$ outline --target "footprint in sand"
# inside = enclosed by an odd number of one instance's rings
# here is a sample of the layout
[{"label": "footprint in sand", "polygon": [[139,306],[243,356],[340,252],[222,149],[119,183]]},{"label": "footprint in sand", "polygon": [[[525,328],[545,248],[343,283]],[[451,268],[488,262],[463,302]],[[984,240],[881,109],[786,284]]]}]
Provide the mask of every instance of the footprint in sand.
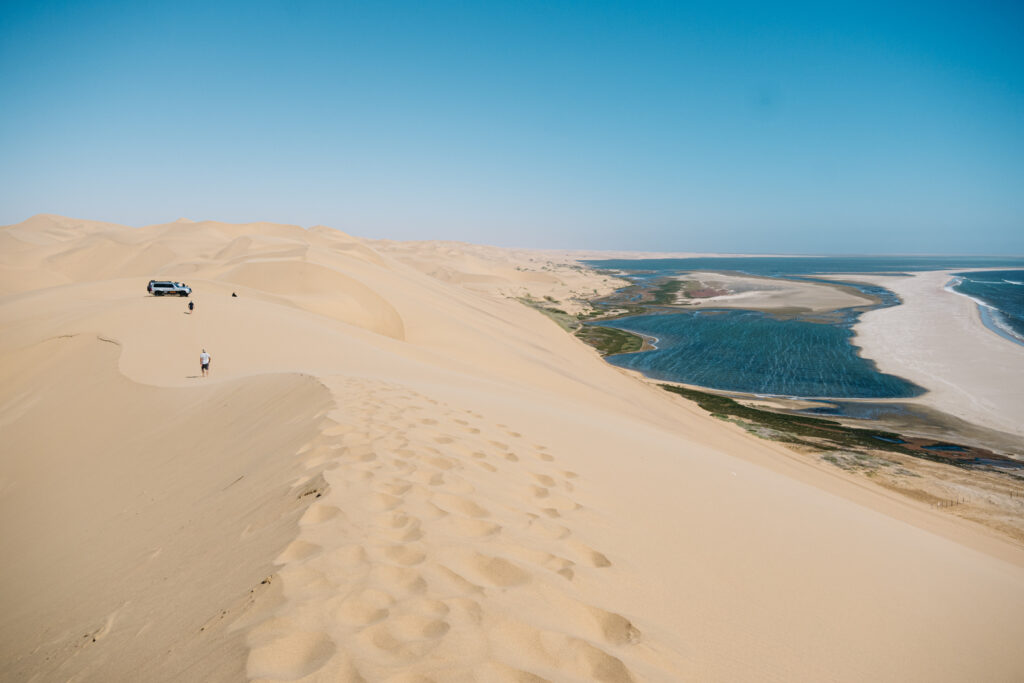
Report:
[{"label": "footprint in sand", "polygon": [[562,513],[578,510],[582,508],[578,503],[562,496],[556,494],[552,494],[544,499],[544,504],[546,508],[553,508]]},{"label": "footprint in sand", "polygon": [[529,493],[535,498],[544,498],[549,497],[550,493],[549,489],[541,486],[532,485],[528,487]]},{"label": "footprint in sand", "polygon": [[435,496],[436,502],[441,508],[451,512],[455,512],[469,517],[480,518],[489,516],[490,512],[485,508],[470,500],[461,496],[450,494],[440,493]]},{"label": "footprint in sand", "polygon": [[388,617],[395,600],[392,596],[383,590],[372,588],[366,588],[352,595],[345,597],[337,607],[331,610],[337,619],[342,623],[353,626],[367,626],[378,622]]},{"label": "footprint in sand", "polygon": [[561,540],[566,538],[571,535],[571,530],[567,527],[550,521],[541,517],[533,516],[527,524],[527,528],[530,533],[540,538],[547,540]]},{"label": "footprint in sand", "polygon": [[583,680],[609,682],[633,681],[635,678],[621,660],[583,640],[559,633],[541,632],[541,641],[544,648],[562,669]]},{"label": "footprint in sand", "polygon": [[390,561],[403,566],[411,566],[421,564],[426,558],[426,553],[420,548],[415,547],[408,544],[388,546],[384,551],[384,556]]},{"label": "footprint in sand", "polygon": [[293,680],[305,677],[321,669],[334,654],[337,646],[324,632],[296,632],[282,637],[250,651],[247,666],[247,673],[250,678],[277,680]]},{"label": "footprint in sand", "polygon": [[380,492],[394,496],[401,496],[407,492],[412,486],[412,484],[402,481],[396,482],[385,482],[377,485],[377,488]]},{"label": "footprint in sand", "polygon": [[473,574],[483,580],[485,584],[500,587],[508,587],[522,585],[529,582],[531,578],[530,573],[517,565],[503,558],[479,554],[474,554],[467,567]]},{"label": "footprint in sand", "polygon": [[299,521],[300,526],[310,526],[323,523],[335,518],[342,512],[339,508],[333,505],[318,503],[308,508]]},{"label": "footprint in sand", "polygon": [[502,527],[495,523],[481,519],[458,516],[450,516],[444,520],[441,528],[457,536],[473,538],[492,536],[501,532]]},{"label": "footprint in sand", "polygon": [[612,566],[611,561],[603,554],[578,541],[571,540],[566,544],[577,555],[580,562],[594,568],[603,568]]},{"label": "footprint in sand", "polygon": [[457,461],[447,457],[441,456],[437,456],[435,457],[428,457],[424,458],[424,461],[433,466],[439,469],[445,470],[449,470],[454,468],[458,465]]},{"label": "footprint in sand", "polygon": [[395,597],[405,597],[422,595],[427,590],[427,584],[420,572],[412,568],[378,564],[371,567],[369,581]]},{"label": "footprint in sand", "polygon": [[320,553],[322,550],[321,546],[301,540],[294,541],[281,552],[275,560],[275,564],[282,565],[294,562],[302,561]]},{"label": "footprint in sand", "polygon": [[417,615],[431,617],[437,619],[441,619],[447,616],[452,610],[444,601],[431,598],[410,598],[398,605],[394,611],[395,616],[399,617],[407,615]]},{"label": "footprint in sand", "polygon": [[546,487],[553,487],[556,485],[556,481],[551,477],[547,475],[538,473],[532,473],[532,476],[542,485]]},{"label": "footprint in sand", "polygon": [[401,636],[407,633],[396,634],[393,630],[391,620],[387,620],[361,631],[357,637],[358,641],[368,653],[372,653],[374,659],[392,666],[406,666],[422,658],[437,646],[439,637],[447,631],[447,624],[433,628],[437,635],[431,638],[426,636],[411,640],[406,640]]},{"label": "footprint in sand", "polygon": [[369,558],[364,547],[360,545],[347,545],[335,549],[325,554],[323,560],[329,566],[345,569],[351,569],[364,566],[369,563]]},{"label": "footprint in sand", "polygon": [[403,502],[401,498],[396,496],[379,493],[373,494],[367,497],[366,508],[372,511],[386,511],[394,509]]}]

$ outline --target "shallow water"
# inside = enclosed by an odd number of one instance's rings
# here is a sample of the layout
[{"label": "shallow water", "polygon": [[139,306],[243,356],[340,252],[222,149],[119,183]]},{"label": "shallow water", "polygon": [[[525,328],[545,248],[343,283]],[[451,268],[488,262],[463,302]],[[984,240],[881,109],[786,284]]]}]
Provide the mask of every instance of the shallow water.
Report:
[{"label": "shallow water", "polygon": [[585,262],[593,267],[629,271],[653,271],[647,277],[687,271],[733,271],[765,276],[804,275],[831,273],[893,273],[932,270],[945,270],[979,268],[1024,268],[1024,257],[988,257],[982,256],[960,257],[938,256],[814,256],[800,257],[778,256],[757,257],[697,257],[678,259],[622,259],[590,260]]},{"label": "shallow water", "polygon": [[[657,350],[608,357],[609,363],[642,372],[653,378],[725,390],[774,396],[848,398],[899,398],[919,395],[923,390],[907,380],[878,372],[873,362],[861,358],[852,343],[852,328],[863,309],[842,309],[832,322],[777,318],[756,311],[707,309],[674,313],[660,313],[624,318],[601,324],[657,338]],[[957,289],[985,301],[993,301],[993,291],[1009,292],[1009,296],[1024,296],[1024,285],[1009,284],[1024,281],[1024,258],[972,257],[863,256],[859,257],[701,257],[681,259],[620,259],[587,261],[592,267],[643,273],[628,277],[638,283],[691,271],[736,271],[755,275],[813,280],[817,274],[874,273],[989,267],[1019,268],[997,282],[978,273],[964,273]],[[846,283],[880,299],[882,307],[900,304],[897,296],[883,287]],[[1013,299],[1020,302],[1020,329],[1024,341],[1024,299]],[[1016,330],[1015,323],[998,320]]]},{"label": "shallow water", "polygon": [[919,386],[898,377],[877,372],[873,363],[858,356],[849,341],[852,334],[848,325],[808,322],[797,319],[778,319],[760,312],[739,310],[699,311],[629,317],[601,324],[658,338],[658,350],[612,356],[607,359],[613,365],[640,371],[653,378],[752,394],[809,397],[865,398],[909,397],[923,393]]}]

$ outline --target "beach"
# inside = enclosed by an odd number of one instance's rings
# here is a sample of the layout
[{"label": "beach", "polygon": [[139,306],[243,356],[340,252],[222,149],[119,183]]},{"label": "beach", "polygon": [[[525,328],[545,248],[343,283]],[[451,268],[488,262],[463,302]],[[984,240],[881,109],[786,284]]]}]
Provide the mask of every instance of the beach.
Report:
[{"label": "beach", "polygon": [[873,360],[881,371],[903,376],[928,390],[916,400],[970,422],[1024,438],[1024,360],[1024,347],[998,335],[983,325],[976,301],[946,288],[956,271],[935,271],[899,276],[856,276],[849,279],[880,285],[894,291],[902,300],[901,306],[869,311],[854,328],[856,344],[862,356]]},{"label": "beach", "polygon": [[[622,282],[583,268],[568,255],[445,243],[377,243],[325,227],[180,221],[138,228],[45,215],[0,230],[0,510],[6,580],[0,594],[0,677],[13,680],[496,681],[907,681],[1017,680],[1024,677],[1024,548],[970,523],[801,457],[781,444],[763,441],[602,360],[597,353],[520,299],[546,300],[571,312],[586,297],[613,292]],[[943,291],[938,274],[890,280],[906,305],[867,314],[856,342],[882,367],[930,388],[928,354],[956,367],[961,336],[1020,368],[1017,352],[971,317],[973,301]],[[1012,369],[974,377],[963,367],[965,394],[938,387],[924,396],[956,414],[1004,422],[1021,413]],[[147,295],[149,279],[181,281],[193,289],[189,299]],[[200,376],[198,357],[204,347],[212,357],[209,379]],[[954,306],[956,325],[938,302]]]}]

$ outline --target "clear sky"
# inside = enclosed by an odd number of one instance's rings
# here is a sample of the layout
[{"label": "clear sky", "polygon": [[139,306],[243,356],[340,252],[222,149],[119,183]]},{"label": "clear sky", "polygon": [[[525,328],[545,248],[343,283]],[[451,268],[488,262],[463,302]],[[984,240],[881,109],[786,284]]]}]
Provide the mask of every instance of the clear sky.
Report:
[{"label": "clear sky", "polygon": [[402,239],[457,239],[501,245],[781,253],[1024,253],[1024,3],[915,3],[541,2],[209,2],[59,2],[3,0],[0,4],[0,225],[45,212],[138,225],[186,218],[330,225],[358,235]]}]

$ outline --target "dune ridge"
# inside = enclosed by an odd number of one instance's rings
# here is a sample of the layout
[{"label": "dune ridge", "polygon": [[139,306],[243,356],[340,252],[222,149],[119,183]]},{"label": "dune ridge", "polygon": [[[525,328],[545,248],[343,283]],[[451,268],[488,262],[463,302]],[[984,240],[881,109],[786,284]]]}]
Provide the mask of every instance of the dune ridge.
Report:
[{"label": "dune ridge", "polygon": [[[514,297],[571,299],[617,286],[564,257],[498,248],[373,243],[322,227],[179,222],[137,229],[40,216],[0,231],[0,425],[0,502],[13,579],[0,591],[0,676],[44,680],[178,680],[341,681],[1011,680],[1024,676],[1024,661],[1015,645],[1024,634],[1024,552],[967,524],[811,465],[603,362],[593,351]],[[143,289],[148,278],[184,280],[193,286],[194,313],[180,299],[147,297]],[[213,355],[211,378],[198,378],[199,348]]]}]

